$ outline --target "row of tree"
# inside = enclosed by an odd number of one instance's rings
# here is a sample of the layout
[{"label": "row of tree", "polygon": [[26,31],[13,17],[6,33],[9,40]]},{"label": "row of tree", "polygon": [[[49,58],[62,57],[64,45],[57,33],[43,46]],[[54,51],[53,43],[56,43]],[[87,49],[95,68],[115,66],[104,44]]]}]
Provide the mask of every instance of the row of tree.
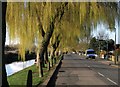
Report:
[{"label": "row of tree", "polygon": [[[9,3],[4,2],[3,4],[2,2],[2,11],[3,17],[2,21],[3,25],[2,29],[3,31],[3,49],[4,51],[5,40],[6,28],[6,24],[9,31],[11,40],[15,39],[19,39],[19,53],[21,56],[21,58],[25,59],[25,51],[27,50],[31,51],[32,48],[35,44],[37,47],[36,53],[37,57],[36,57],[38,68],[39,66],[39,76],[42,77],[43,75],[43,71],[42,66],[44,61],[46,61],[48,66],[48,71],[50,67],[50,66],[48,58],[48,51],[52,52],[50,53],[51,59],[53,59],[55,54],[56,53],[60,50],[62,50],[63,51],[72,47],[72,48],[79,44],[79,40],[80,38],[84,38],[88,41],[91,31],[91,30],[95,28],[99,22],[103,22],[109,26],[112,31],[115,24],[115,20],[119,17],[118,10],[118,3],[116,2],[108,3],[110,2],[79,2],[50,2],[13,2],[7,2]],[[7,78],[5,67],[4,60],[4,59],[3,60],[3,79],[2,77],[3,85],[7,83],[7,86],[4,87],[8,87]],[[45,59],[44,57],[45,54]]]},{"label": "row of tree", "polygon": [[115,50],[115,45],[113,40],[111,39],[106,40],[100,39],[96,39],[94,36],[90,41],[89,47],[97,51],[103,50],[107,51],[111,51]]}]

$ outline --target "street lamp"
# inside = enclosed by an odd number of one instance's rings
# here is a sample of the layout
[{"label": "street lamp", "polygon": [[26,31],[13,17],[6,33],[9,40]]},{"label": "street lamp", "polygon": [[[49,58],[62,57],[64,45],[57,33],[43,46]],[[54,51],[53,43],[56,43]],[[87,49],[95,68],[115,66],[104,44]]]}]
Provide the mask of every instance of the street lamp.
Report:
[{"label": "street lamp", "polygon": [[115,41],[114,46],[115,44],[115,49],[113,50],[115,50],[114,54],[115,52],[115,57],[114,61],[116,65],[116,28],[114,28],[115,30]]},{"label": "street lamp", "polygon": [[[115,39],[114,46],[115,46],[114,53],[114,57],[115,55],[114,59],[114,63],[115,65],[117,61],[116,60],[116,28],[115,27],[111,27],[114,29],[115,33]],[[111,28],[110,26],[109,28]]]},{"label": "street lamp", "polygon": [[108,49],[108,38],[107,40],[106,43],[107,41],[107,46],[106,57],[108,60],[108,52],[109,54]]}]

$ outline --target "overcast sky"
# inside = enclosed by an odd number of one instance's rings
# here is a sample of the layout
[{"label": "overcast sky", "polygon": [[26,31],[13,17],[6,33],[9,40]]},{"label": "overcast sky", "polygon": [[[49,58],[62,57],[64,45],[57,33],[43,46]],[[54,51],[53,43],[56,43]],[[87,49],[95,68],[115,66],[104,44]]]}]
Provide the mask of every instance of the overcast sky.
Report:
[{"label": "overcast sky", "polygon": [[[108,29],[106,29],[106,25],[102,24],[99,24],[96,29],[93,30],[92,35],[95,37],[97,37],[99,33],[104,32],[102,33],[108,34],[109,39],[113,39],[115,42],[115,31],[111,31]],[[120,28],[119,30],[120,27],[120,23],[118,27],[118,22],[115,23],[116,33],[116,44],[120,44]]]},{"label": "overcast sky", "polygon": [[102,33],[106,34],[106,37],[107,35],[109,39],[111,39],[115,40],[115,31],[110,31],[109,29],[105,29],[107,28],[102,24],[98,25],[96,29],[94,29],[92,33],[93,37],[94,37],[98,38],[96,37],[100,34],[98,33]]}]

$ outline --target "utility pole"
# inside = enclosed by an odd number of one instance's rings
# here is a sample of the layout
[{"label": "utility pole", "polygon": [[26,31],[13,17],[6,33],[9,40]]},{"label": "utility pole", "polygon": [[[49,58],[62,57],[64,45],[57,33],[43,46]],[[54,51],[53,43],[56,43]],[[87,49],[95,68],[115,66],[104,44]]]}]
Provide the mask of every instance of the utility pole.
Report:
[{"label": "utility pole", "polygon": [[116,28],[114,28],[115,30],[115,57],[114,62],[116,65]]},{"label": "utility pole", "polygon": [[108,52],[109,54],[108,49],[108,38],[107,41],[107,50],[106,55],[107,53],[106,58],[107,60],[108,58]]},{"label": "utility pole", "polygon": [[[117,59],[116,46],[116,40],[117,38],[118,40],[118,36],[116,39],[116,31],[118,32],[118,28],[117,31],[115,27],[114,30],[115,28],[115,65],[117,63]],[[119,15],[120,14],[120,2],[119,0],[118,5],[117,11],[118,13]],[[119,26],[119,21],[120,17],[118,14],[118,26]],[[117,42],[117,44],[118,44],[118,43]]]},{"label": "utility pole", "polygon": [[108,57],[106,57],[108,60],[109,56],[108,58],[109,55],[108,52],[109,54],[108,50],[109,52],[108,48],[108,44],[109,38],[108,33],[105,39],[107,44],[106,56]]}]

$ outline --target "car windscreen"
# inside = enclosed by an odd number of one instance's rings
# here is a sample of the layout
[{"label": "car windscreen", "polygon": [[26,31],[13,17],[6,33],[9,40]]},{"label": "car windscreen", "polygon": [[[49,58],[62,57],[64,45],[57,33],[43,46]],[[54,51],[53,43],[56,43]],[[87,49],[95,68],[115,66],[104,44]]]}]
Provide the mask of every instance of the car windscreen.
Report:
[{"label": "car windscreen", "polygon": [[95,51],[87,51],[87,54],[95,54]]}]

